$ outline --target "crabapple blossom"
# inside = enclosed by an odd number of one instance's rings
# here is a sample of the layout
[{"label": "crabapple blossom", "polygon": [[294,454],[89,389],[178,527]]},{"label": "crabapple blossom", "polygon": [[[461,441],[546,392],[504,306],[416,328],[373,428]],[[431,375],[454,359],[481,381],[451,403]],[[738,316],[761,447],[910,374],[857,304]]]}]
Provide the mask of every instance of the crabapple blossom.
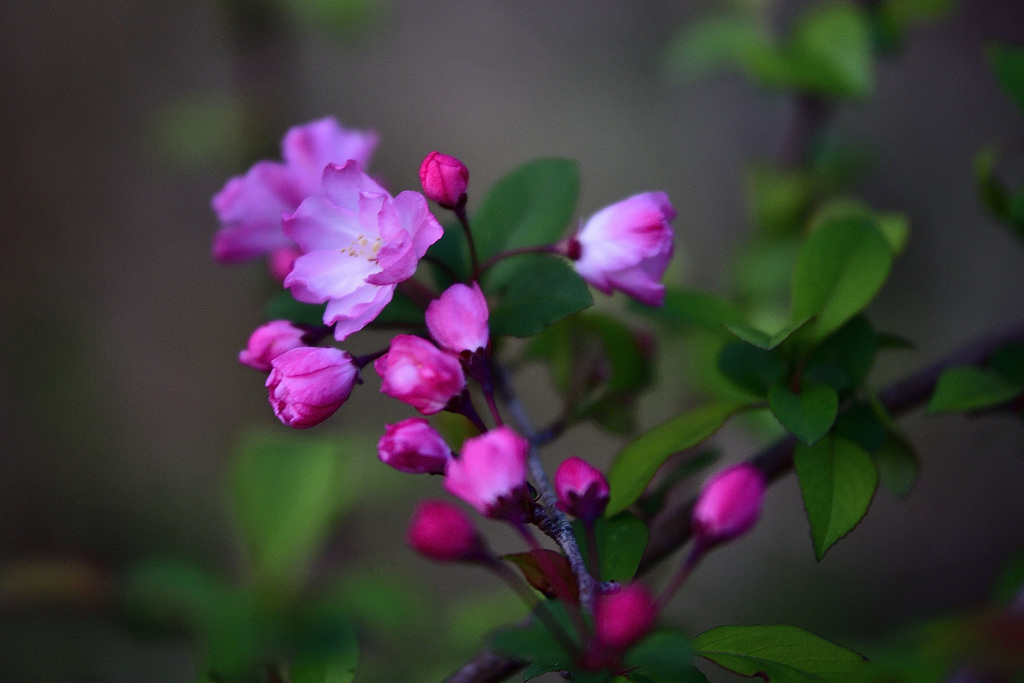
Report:
[{"label": "crabapple blossom", "polygon": [[590,284],[606,294],[619,290],[647,305],[659,306],[664,302],[665,288],[660,282],[673,252],[673,231],[669,223],[675,216],[675,211],[664,192],[649,192],[635,195],[600,210],[588,219],[573,238],[563,245],[566,254],[575,260],[574,270]]},{"label": "crabapple blossom", "polygon": [[471,286],[463,284],[455,284],[448,288],[440,297],[429,304],[425,314],[426,324],[431,335],[444,349],[458,354],[464,352],[473,353],[488,346],[489,336],[487,302],[478,284],[474,282]]},{"label": "crabapple blossom", "polygon": [[382,379],[381,392],[410,405],[424,415],[434,414],[444,409],[452,398],[460,394],[466,383],[464,374],[458,359],[440,350],[426,339],[412,335],[397,335],[392,339],[389,351],[374,362],[374,367]]},{"label": "crabapple blossom", "polygon": [[270,372],[272,367],[271,363],[277,357],[288,350],[310,346],[302,340],[308,331],[286,320],[275,320],[264,324],[255,330],[250,336],[247,347],[239,353],[239,362],[263,372]]},{"label": "crabapple blossom", "polygon": [[212,200],[212,206],[221,224],[213,245],[214,258],[221,263],[241,262],[285,248],[294,246],[282,230],[282,215],[293,212],[307,198],[320,190],[323,171],[329,163],[344,163],[350,159],[364,165],[368,163],[378,141],[374,132],[345,129],[331,116],[289,129],[282,141],[283,162],[261,161],[252,166],[246,174],[230,179]]},{"label": "crabapple blossom", "polygon": [[426,196],[445,208],[451,209],[465,202],[466,192],[469,176],[467,168],[458,158],[432,150],[424,159],[421,165],[419,173],[422,187]]},{"label": "crabapple blossom", "polygon": [[723,470],[706,481],[696,501],[692,516],[692,529],[697,542],[705,548],[741,535],[753,527],[759,517],[767,482],[762,472],[751,464],[743,463]]},{"label": "crabapple blossom", "polygon": [[417,474],[419,473],[444,474],[446,466],[453,454],[440,434],[430,426],[425,418],[412,417],[393,425],[385,425],[385,434],[379,439],[378,452],[381,461],[400,471]]},{"label": "crabapple blossom", "polygon": [[328,303],[323,318],[326,325],[334,325],[336,339],[342,340],[370,323],[392,299],[396,285],[412,276],[428,247],[442,237],[443,229],[428,209],[426,199],[420,193],[405,191],[393,197],[363,171],[357,162],[351,160],[342,166],[329,164],[323,173],[323,193],[306,199],[293,214],[284,220],[284,233],[298,244],[303,253],[296,261],[284,284],[296,299],[308,303]]},{"label": "crabapple blossom", "polygon": [[451,460],[446,470],[444,483],[446,490],[468,503],[485,516],[496,518],[521,515],[526,490],[528,442],[508,427],[500,426],[476,437],[467,439],[463,445],[460,456]]},{"label": "crabapple blossom", "polygon": [[470,518],[457,507],[447,502],[435,500],[428,500],[421,503],[415,511],[407,535],[407,541],[414,550],[433,559],[441,561],[471,560],[482,553],[482,542]]},{"label": "crabapple blossom", "polygon": [[346,401],[359,377],[358,370],[351,355],[336,348],[306,347],[290,350],[276,357],[272,362],[272,369],[266,381],[268,397],[275,414],[285,425],[298,429],[311,427],[327,419]]},{"label": "crabapple blossom", "polygon": [[609,485],[603,473],[580,458],[572,457],[562,462],[556,471],[554,478],[555,491],[558,499],[557,507],[563,511],[580,519],[586,524],[590,524],[603,514],[609,500]]}]

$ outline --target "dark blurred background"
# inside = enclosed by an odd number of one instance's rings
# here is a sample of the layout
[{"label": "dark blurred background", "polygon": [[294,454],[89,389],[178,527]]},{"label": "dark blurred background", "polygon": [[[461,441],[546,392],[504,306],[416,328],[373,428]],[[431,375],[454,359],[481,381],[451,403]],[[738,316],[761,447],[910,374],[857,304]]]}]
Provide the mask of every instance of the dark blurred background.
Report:
[{"label": "dark blurred background", "polygon": [[[579,216],[641,190],[665,189],[677,209],[678,260],[670,279],[722,292],[733,252],[746,233],[743,167],[776,149],[793,112],[790,99],[760,92],[737,75],[682,87],[665,77],[664,50],[682,25],[720,6],[702,2],[411,1],[177,2],[10,0],[0,4],[0,179],[2,282],[0,297],[0,551],[3,561],[71,559],[113,574],[150,555],[176,555],[232,571],[239,554],[222,493],[232,445],[245,425],[278,427],[266,403],[262,377],[234,361],[272,290],[261,265],[218,267],[208,255],[216,223],[208,202],[229,176],[243,172],[255,158],[278,158],[277,141],[287,127],[332,113],[348,126],[377,129],[381,141],[371,169],[396,189],[416,189],[419,161],[433,148],[459,156],[471,169],[470,210],[498,176],[539,155],[578,159],[583,183]],[[966,608],[981,600],[1001,565],[1024,546],[1024,436],[1018,419],[912,416],[904,422],[924,461],[923,478],[909,500],[900,503],[881,491],[861,526],[816,564],[797,488],[792,478],[771,490],[763,521],[750,538],[709,558],[674,605],[677,622],[692,632],[721,623],[791,623],[860,646],[908,621]],[[875,97],[840,109],[835,124],[875,160],[862,193],[878,209],[906,211],[912,226],[911,243],[870,313],[878,328],[912,338],[919,347],[880,363],[875,380],[889,381],[980,334],[1019,319],[1024,308],[1024,250],[982,210],[972,187],[971,166],[976,150],[992,140],[1020,140],[1024,118],[1000,92],[983,56],[986,41],[1024,42],[1024,5],[1016,0],[963,1],[948,19],[914,30],[901,53],[879,64]],[[194,663],[181,641],[134,637],[85,572],[82,600],[25,600],[21,593],[0,597],[0,679],[16,681],[185,681],[194,678]],[[414,499],[441,491],[436,480],[405,485],[409,495],[364,501],[339,533],[342,562],[399,561],[440,586],[473,573],[427,566],[398,543]],[[400,420],[408,411],[378,396],[374,377],[323,430],[377,437],[367,418]],[[588,430],[573,430],[548,457],[587,453],[606,464],[619,442]],[[756,446],[738,430],[725,435],[729,457],[740,458]],[[522,384],[546,390],[544,374],[529,373]],[[780,17],[803,3],[779,2]],[[382,337],[355,343],[372,349]]]}]

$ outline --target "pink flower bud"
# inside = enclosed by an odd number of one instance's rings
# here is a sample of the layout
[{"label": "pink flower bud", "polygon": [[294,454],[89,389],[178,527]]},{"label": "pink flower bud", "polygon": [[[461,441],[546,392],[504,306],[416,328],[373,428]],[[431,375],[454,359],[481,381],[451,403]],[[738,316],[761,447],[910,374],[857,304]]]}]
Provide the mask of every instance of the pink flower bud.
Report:
[{"label": "pink flower bud", "polygon": [[286,320],[274,320],[259,327],[250,336],[247,347],[239,353],[239,362],[262,372],[270,372],[273,360],[286,351],[307,346],[302,340],[307,331]]},{"label": "pink flower bud", "polygon": [[446,490],[468,503],[485,516],[497,518],[521,515],[526,489],[528,442],[509,428],[502,426],[465,441],[460,456],[451,460],[448,465],[444,483]]},{"label": "pink flower bud", "polygon": [[450,209],[465,201],[469,175],[467,167],[457,158],[432,150],[424,159],[420,168],[420,178],[424,193],[427,197],[442,206]]},{"label": "pink flower bud", "polygon": [[439,561],[452,561],[472,559],[480,554],[482,548],[479,536],[471,520],[458,508],[446,502],[434,500],[428,500],[421,503],[415,511],[407,535],[407,541],[412,548],[422,554]]},{"label": "pink flower bud", "polygon": [[374,367],[382,379],[381,392],[412,406],[421,413],[427,415],[436,413],[444,409],[451,399],[459,394],[465,386],[465,379],[459,360],[443,352],[425,339],[411,335],[398,335],[392,339],[389,351],[375,361]]},{"label": "pink flower bud", "polygon": [[603,473],[580,458],[572,457],[563,461],[556,471],[554,479],[555,490],[558,498],[557,508],[580,519],[586,524],[590,524],[603,514],[609,500],[609,485]]},{"label": "pink flower bud", "polygon": [[383,462],[400,471],[416,474],[421,473],[444,474],[446,466],[452,455],[451,450],[438,432],[432,428],[425,418],[412,417],[393,425],[386,425],[384,434],[378,442],[378,456]]},{"label": "pink flower bud", "polygon": [[358,370],[350,354],[335,348],[305,347],[291,350],[276,357],[272,362],[272,369],[266,381],[270,403],[276,415],[285,425],[298,429],[311,427],[323,421],[336,411],[347,399],[358,378]]},{"label": "pink flower bud", "polygon": [[487,302],[478,284],[474,282],[471,286],[460,284],[451,285],[440,297],[429,304],[425,314],[426,324],[433,338],[445,349],[454,353],[473,352],[487,347],[489,338]]},{"label": "pink flower bud", "polygon": [[621,587],[617,590],[599,595],[595,603],[595,637],[599,645],[612,650],[624,650],[645,635],[654,625],[658,609],[654,599],[642,584],[632,583]]},{"label": "pink flower bud", "polygon": [[675,217],[675,212],[664,192],[651,192],[636,195],[604,208],[589,218],[575,236],[562,245],[565,255],[576,259],[575,270],[590,284],[606,294],[619,290],[647,305],[660,306],[664,301],[665,288],[660,282],[673,252],[673,232],[668,222]]},{"label": "pink flower bud", "polygon": [[706,481],[694,507],[692,519],[692,529],[697,542],[706,547],[740,536],[753,527],[759,518],[763,496],[766,488],[766,481],[762,472],[750,464],[744,463],[723,470]]}]

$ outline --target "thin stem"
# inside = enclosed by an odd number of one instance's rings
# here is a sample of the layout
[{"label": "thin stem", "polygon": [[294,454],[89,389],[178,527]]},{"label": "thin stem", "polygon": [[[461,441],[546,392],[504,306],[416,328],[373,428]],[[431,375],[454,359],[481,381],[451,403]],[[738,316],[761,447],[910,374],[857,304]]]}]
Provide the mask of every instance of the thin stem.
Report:
[{"label": "thin stem", "polygon": [[504,423],[502,419],[497,405],[495,399],[493,391],[484,390],[484,395],[493,418],[497,426],[502,426]]},{"label": "thin stem", "polygon": [[465,201],[462,201],[452,209],[456,215],[462,226],[466,237],[471,259],[473,275],[473,281],[479,281],[480,269],[478,254],[466,211],[465,206]]},{"label": "thin stem", "polygon": [[675,595],[694,569],[703,555],[704,549],[700,546],[695,544],[675,573],[670,581],[657,599],[657,603],[659,610],[663,608],[671,598]]},{"label": "thin stem", "polygon": [[532,551],[541,569],[547,577],[558,598],[564,605],[582,641],[586,641],[589,636],[589,629],[584,619],[570,587],[526,525],[518,522],[515,526]]},{"label": "thin stem", "polygon": [[529,246],[513,249],[496,254],[480,265],[476,272],[478,276],[500,262],[508,258],[521,255],[536,253],[544,253],[557,254],[562,253],[553,245],[539,245],[537,246]]},{"label": "thin stem", "polygon": [[397,290],[406,296],[420,309],[425,310],[430,303],[439,296],[434,290],[418,280],[408,279],[397,284]]},{"label": "thin stem", "polygon": [[557,498],[540,461],[538,445],[538,434],[533,428],[524,407],[511,387],[504,370],[499,364],[493,364],[492,373],[495,384],[510,414],[513,422],[524,436],[529,440],[531,445],[528,464],[534,482],[540,494],[540,504],[545,516],[545,524],[538,527],[556,542],[562,550],[576,578],[582,607],[588,612],[592,611],[594,596],[594,581],[586,566],[584,559],[567,518],[557,507]]}]

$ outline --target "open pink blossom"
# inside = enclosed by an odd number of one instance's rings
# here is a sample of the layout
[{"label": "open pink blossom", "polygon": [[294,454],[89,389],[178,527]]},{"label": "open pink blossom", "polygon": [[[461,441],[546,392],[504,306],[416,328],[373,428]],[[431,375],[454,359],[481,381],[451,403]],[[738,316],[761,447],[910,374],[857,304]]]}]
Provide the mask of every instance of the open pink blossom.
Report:
[{"label": "open pink blossom", "polygon": [[331,164],[323,171],[323,192],[305,200],[294,213],[284,221],[284,233],[298,244],[303,253],[296,261],[284,284],[296,299],[308,303],[328,303],[323,318],[326,325],[334,325],[336,339],[342,340],[370,323],[392,299],[396,285],[412,276],[429,246],[442,237],[443,229],[428,209],[426,199],[419,193],[407,191],[393,197],[363,171],[357,162],[351,160],[342,166]]},{"label": "open pink blossom", "polygon": [[431,335],[443,348],[454,353],[473,352],[487,347],[489,338],[487,302],[478,284],[474,282],[471,286],[463,284],[455,284],[448,288],[440,297],[429,304],[425,314],[426,324]]},{"label": "open pink blossom", "polygon": [[345,129],[331,116],[289,129],[282,142],[283,162],[261,161],[252,166],[246,174],[230,179],[212,201],[212,206],[221,224],[214,241],[213,252],[215,259],[222,263],[241,262],[294,245],[282,232],[282,214],[293,212],[305,198],[319,192],[324,169],[330,162],[342,164],[351,159],[365,165],[369,162],[377,142],[376,133]]},{"label": "open pink blossom", "polygon": [[[673,254],[673,231],[669,223],[676,215],[665,192],[651,192],[636,195],[602,209],[587,220],[570,243],[569,255],[576,259],[575,270],[590,284],[606,294],[619,290],[647,305],[659,306],[664,302],[665,287],[660,281]],[[578,255],[573,253],[578,247]]]},{"label": "open pink blossom", "polygon": [[468,503],[484,515],[492,518],[507,517],[521,513],[526,489],[528,442],[510,428],[502,426],[465,441],[458,458],[453,458],[448,464],[444,483],[446,490]]},{"label": "open pink blossom", "polygon": [[351,355],[336,348],[304,347],[290,350],[274,358],[271,371],[266,381],[269,400],[275,414],[285,425],[298,429],[311,427],[327,419],[346,401],[359,377],[358,370]]},{"label": "open pink blossom", "polygon": [[374,367],[382,379],[381,392],[406,403],[425,415],[437,413],[444,409],[452,398],[461,393],[466,383],[462,368],[457,358],[440,350],[429,341],[415,335],[397,335],[392,339],[389,351],[374,362]]}]

